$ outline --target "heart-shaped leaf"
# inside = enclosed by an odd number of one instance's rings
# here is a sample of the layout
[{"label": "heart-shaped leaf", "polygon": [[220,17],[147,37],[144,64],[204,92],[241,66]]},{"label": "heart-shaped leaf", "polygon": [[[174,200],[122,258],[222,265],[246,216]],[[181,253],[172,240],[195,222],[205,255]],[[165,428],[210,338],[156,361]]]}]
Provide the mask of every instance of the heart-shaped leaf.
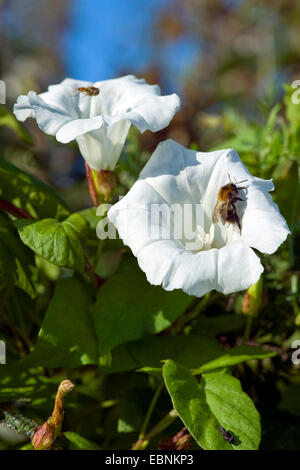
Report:
[{"label": "heart-shaped leaf", "polygon": [[153,286],[148,283],[145,275],[139,268],[135,260],[129,259],[124,260],[116,273],[99,290],[93,310],[96,331],[101,355],[105,354],[118,345],[127,341],[139,339],[146,335],[156,334],[169,327],[180,314],[184,312],[191,301],[191,297],[181,291],[168,292],[157,286]]},{"label": "heart-shaped leaf", "polygon": [[61,223],[55,219],[44,219],[40,221],[34,222],[26,220],[21,220],[16,223],[20,237],[24,244],[33,250],[37,254],[48,261],[58,266],[67,268],[82,272],[84,269],[84,254],[81,242],[87,235],[88,229],[86,221],[78,214],[73,214]]},{"label": "heart-shaped leaf", "polygon": [[[169,359],[164,365],[163,369],[164,379],[175,409],[184,423],[200,446],[207,450],[258,450],[260,439],[260,416],[249,396],[243,392],[240,382],[225,371],[203,374],[200,384],[187,368]],[[226,432],[230,439],[226,439],[222,433],[222,429]]]}]

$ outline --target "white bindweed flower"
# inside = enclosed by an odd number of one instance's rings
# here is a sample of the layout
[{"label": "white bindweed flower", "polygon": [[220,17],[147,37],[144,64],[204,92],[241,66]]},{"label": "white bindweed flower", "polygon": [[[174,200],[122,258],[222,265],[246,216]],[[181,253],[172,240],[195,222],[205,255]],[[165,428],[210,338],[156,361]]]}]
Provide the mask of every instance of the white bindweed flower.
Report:
[{"label": "white bindweed flower", "polygon": [[[274,188],[272,180],[263,180],[252,176],[241,161],[236,151],[229,149],[205,153],[189,150],[171,140],[160,143],[138,179],[126,196],[109,210],[108,215],[109,221],[115,225],[124,243],[130,247],[151,284],[163,286],[166,290],[181,289],[188,293],[199,297],[214,289],[225,294],[247,289],[258,280],[263,270],[259,257],[254,252],[253,248],[263,253],[272,254],[286,238],[289,232],[287,224],[269,194]],[[212,215],[217,202],[218,194],[221,187],[229,183],[229,175],[233,182],[248,180],[239,186],[247,186],[246,190],[239,191],[239,196],[247,201],[237,201],[235,205],[241,225],[241,234],[236,223],[212,222]]]},{"label": "white bindweed flower", "polygon": [[[33,91],[19,97],[14,107],[14,112],[18,120],[23,121],[30,117],[35,118],[39,127],[47,134],[54,135],[59,142],[66,143],[76,139],[82,155],[92,170],[113,170],[119,158],[131,124],[133,124],[142,132],[148,129],[154,132],[158,131],[167,126],[180,107],[180,100],[176,94],[161,96],[160,88],[156,85],[148,85],[144,79],[138,79],[132,75],[122,77],[93,83],[66,78],[59,84],[49,86],[48,91],[38,95]],[[86,88],[95,87],[100,91],[96,96],[90,96],[84,92],[79,92],[79,88]]]}]

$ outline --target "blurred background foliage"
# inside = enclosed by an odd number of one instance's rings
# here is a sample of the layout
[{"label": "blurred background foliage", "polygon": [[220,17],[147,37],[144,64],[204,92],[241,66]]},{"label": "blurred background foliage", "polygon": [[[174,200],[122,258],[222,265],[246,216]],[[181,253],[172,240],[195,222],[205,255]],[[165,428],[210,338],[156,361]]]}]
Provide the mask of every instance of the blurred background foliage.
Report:
[{"label": "blurred background foliage", "polygon": [[[1,0],[0,5],[0,77],[7,84],[7,105],[0,108],[0,135],[1,157],[53,187],[73,211],[84,210],[91,205],[86,181],[83,161],[75,145],[63,146],[42,133],[32,120],[20,126],[9,113],[18,95],[33,90],[44,91],[49,84],[61,81],[65,76],[94,81],[130,73],[146,78],[149,83],[159,83],[164,94],[176,91],[182,98],[182,107],[168,128],[154,134],[147,132],[141,135],[133,129],[116,170],[120,193],[128,191],[159,141],[170,137],[186,146],[205,151],[221,147],[234,147],[253,174],[263,178],[274,178],[276,186],[274,196],[293,233],[276,254],[265,258],[264,305],[254,324],[252,334],[256,344],[268,344],[278,353],[277,357],[236,365],[234,371],[262,414],[263,432],[262,447],[270,449],[299,449],[299,368],[291,364],[292,341],[300,338],[299,281],[299,250],[300,212],[299,199],[300,105],[292,104],[290,83],[300,78],[300,2],[296,0],[146,0],[142,4],[139,0],[67,0]],[[153,363],[148,358],[139,362],[130,348],[140,348],[130,341],[126,350],[114,350],[117,357],[130,363],[109,371],[111,358],[103,357],[102,369],[92,365],[62,370],[57,365],[9,374],[1,395],[6,407],[11,408],[13,399],[24,399],[15,406],[39,422],[47,418],[58,381],[68,375],[77,385],[77,392],[68,398],[65,427],[106,448],[129,448],[136,439],[157,384],[155,376],[122,372]],[[20,275],[12,294],[1,287],[1,306],[10,298],[8,310],[2,309],[0,318],[1,336],[7,341],[9,354],[13,359],[25,357],[31,351],[57,280],[67,275],[63,270],[39,258],[35,262],[29,249],[24,255],[24,268],[32,269],[31,276],[39,276],[38,292],[32,293],[30,285],[24,286]],[[213,297],[206,303],[201,316],[190,322],[175,324],[175,332],[209,335],[225,349],[240,344],[245,320],[240,314],[243,294]],[[96,239],[94,214],[88,210],[83,213],[90,226],[90,237],[86,247],[89,259],[98,274],[106,278],[116,271],[124,252],[121,242],[107,242],[99,259],[94,254],[100,242]],[[170,410],[170,402],[166,393],[162,393],[150,422],[154,424]],[[68,439],[73,449],[89,444],[70,433]],[[0,439],[0,447],[17,446],[16,437]],[[180,428],[175,423],[158,438],[175,435]],[[49,196],[49,201],[59,205],[60,214],[68,215],[68,207]],[[8,230],[4,216],[1,220],[2,230]],[[157,448],[159,438],[152,442],[152,448]],[[195,306],[187,306],[187,316]],[[48,328],[57,328],[56,323]]]},{"label": "blurred background foliage", "polygon": [[[283,95],[283,84],[290,83],[299,77],[300,35],[299,31],[300,7],[298,0],[200,0],[181,0],[145,1],[141,7],[139,0],[96,1],[90,0],[70,0],[63,2],[47,0],[35,1],[10,0],[1,2],[1,40],[0,75],[7,84],[7,98],[10,109],[19,94],[26,93],[31,89],[42,92],[51,83],[60,82],[65,76],[94,81],[129,73],[144,77],[151,83],[160,83],[163,93],[179,92],[182,100],[182,109],[175,117],[169,127],[156,134],[145,132],[139,139],[142,150],[152,151],[161,139],[172,138],[186,146],[195,145],[202,150],[209,150],[242,130],[254,145],[254,129],[249,125],[245,130],[245,119],[262,125],[271,108]],[[24,167],[29,167],[39,176],[61,189],[67,199],[74,199],[74,205],[86,205],[85,191],[72,191],[73,186],[84,187],[84,167],[76,148],[56,145],[40,132],[34,123],[27,123],[34,140],[34,149],[17,149],[11,136],[3,130],[11,160]]]}]

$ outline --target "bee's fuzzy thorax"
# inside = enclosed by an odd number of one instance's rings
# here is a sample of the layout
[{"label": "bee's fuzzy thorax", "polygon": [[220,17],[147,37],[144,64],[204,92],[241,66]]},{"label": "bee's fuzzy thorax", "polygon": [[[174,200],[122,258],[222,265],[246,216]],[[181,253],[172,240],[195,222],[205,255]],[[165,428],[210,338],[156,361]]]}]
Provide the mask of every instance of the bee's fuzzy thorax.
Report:
[{"label": "bee's fuzzy thorax", "polygon": [[231,194],[237,194],[238,192],[238,188],[232,183],[230,183],[220,188],[218,195],[218,200],[224,202],[225,202],[229,199]]}]

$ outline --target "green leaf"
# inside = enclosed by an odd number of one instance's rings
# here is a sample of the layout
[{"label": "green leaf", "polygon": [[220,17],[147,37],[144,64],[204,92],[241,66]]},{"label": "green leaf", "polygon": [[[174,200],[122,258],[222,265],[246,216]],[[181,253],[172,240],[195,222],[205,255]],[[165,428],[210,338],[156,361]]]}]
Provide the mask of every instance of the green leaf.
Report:
[{"label": "green leaf", "polygon": [[94,443],[86,439],[78,434],[74,432],[68,431],[69,432],[64,432],[64,435],[68,440],[71,443],[70,450],[101,450],[101,447]]},{"label": "green leaf", "polygon": [[197,319],[197,321],[193,329],[193,334],[198,334],[210,337],[214,337],[220,334],[244,329],[246,323],[246,319],[245,315],[239,314],[222,314],[218,316],[209,317],[201,316]]},{"label": "green leaf", "polygon": [[170,326],[179,315],[183,313],[191,301],[191,297],[180,291],[167,292],[160,287],[152,286],[148,283],[144,274],[139,268],[135,260],[127,258],[121,264],[116,274],[109,279],[101,288],[98,293],[96,302],[93,308],[93,313],[96,333],[99,341],[100,355],[104,355],[119,344],[132,340],[138,339],[148,334],[156,334]]},{"label": "green leaf", "polygon": [[130,348],[129,350],[128,344],[123,343],[115,348],[113,350],[110,354],[111,360],[109,363],[104,363],[99,361],[99,370],[104,374],[113,374],[132,370],[140,368],[141,364],[134,359],[131,355]]},{"label": "green leaf", "polygon": [[15,403],[21,402],[34,404],[36,403],[40,404],[45,403],[45,407],[49,412],[49,397],[54,398],[56,394],[58,386],[60,382],[59,378],[56,379],[44,377],[40,368],[29,368],[23,367],[24,361],[10,361],[4,367],[0,367],[0,403],[6,402]]},{"label": "green leaf", "polygon": [[148,388],[135,385],[125,391],[125,393],[121,397],[118,412],[119,412],[118,427],[118,433],[128,433],[140,430],[152,399],[153,397],[153,391]]},{"label": "green leaf", "polygon": [[95,236],[96,238],[96,229],[98,224],[101,219],[101,216],[97,216],[96,213],[97,209],[94,207],[90,208],[88,208],[80,211],[79,214],[84,218],[88,225],[92,233],[93,232]]},{"label": "green leaf", "polygon": [[71,214],[66,205],[59,196],[57,196],[51,188],[32,176],[24,172],[8,162],[4,159],[0,159],[0,197],[12,203],[18,207],[28,211],[34,218],[44,218],[53,217],[61,220]]},{"label": "green leaf", "polygon": [[274,105],[270,111],[268,116],[266,124],[263,130],[263,137],[265,138],[270,134],[274,132],[274,126],[275,126],[278,115],[281,109],[281,104],[277,103],[279,104]]},{"label": "green leaf", "polygon": [[[295,222],[298,216],[300,207],[300,191],[299,170],[299,166],[297,160],[290,160],[281,165],[280,166],[280,172],[279,176],[276,180],[276,202],[278,203],[280,210],[286,219],[288,224],[292,230]],[[291,198],[291,194],[295,195]]]},{"label": "green leaf", "polygon": [[78,214],[73,214],[63,222],[60,222],[55,219],[45,219],[35,222],[24,220],[16,222],[21,240],[38,255],[55,265],[75,270],[83,273],[84,267],[84,254],[81,242],[87,235],[87,224],[83,218]]},{"label": "green leaf", "polygon": [[233,366],[239,363],[257,359],[262,359],[275,356],[278,354],[274,351],[266,350],[258,347],[243,345],[245,346],[235,347],[231,349],[227,352],[219,357],[211,361],[192,371],[194,375],[197,375],[214,369]]},{"label": "green leaf", "polygon": [[[260,439],[260,417],[250,397],[243,392],[239,380],[224,372],[208,373],[202,376],[200,385],[188,369],[170,359],[165,363],[163,370],[166,386],[171,397],[173,405],[185,425],[199,445],[206,450],[258,450]],[[225,440],[219,429],[220,425],[235,438],[232,444]]]},{"label": "green leaf", "polygon": [[32,298],[36,296],[37,274],[37,270],[34,261],[34,256],[21,242],[13,226],[9,220],[5,215],[0,214],[0,282],[3,287],[12,281],[15,285],[29,294]]},{"label": "green leaf", "polygon": [[161,361],[168,359],[174,359],[189,368],[198,367],[219,356],[222,350],[216,340],[196,335],[189,335],[187,336],[181,335],[177,336],[146,337],[139,341],[130,344],[128,348],[132,357],[144,367],[162,367]]},{"label": "green leaf", "polygon": [[33,420],[20,414],[12,413],[9,411],[4,411],[4,420],[3,422],[10,428],[14,429],[17,433],[21,433],[22,432],[26,434],[31,437],[36,429],[37,425]]},{"label": "green leaf", "polygon": [[139,369],[140,372],[161,374],[162,370],[162,361],[169,359],[174,359],[189,368],[194,368],[204,364],[220,356],[222,350],[216,340],[214,339],[196,335],[187,335],[171,336],[151,336],[145,337],[141,340],[135,341],[125,344],[119,346],[112,351],[112,357],[111,364],[105,366],[101,365],[100,368],[103,373],[114,373],[128,370]]},{"label": "green leaf", "polygon": [[0,126],[5,126],[13,130],[21,140],[30,145],[33,143],[32,137],[30,135],[15,117],[12,113],[7,110],[4,105],[0,105]]},{"label": "green leaf", "polygon": [[89,312],[90,307],[92,303],[92,298],[86,285],[75,278],[70,278],[62,280],[58,283],[53,297],[48,308],[39,333],[35,350],[22,361],[23,367],[41,366],[46,367],[77,367],[81,365],[97,363],[97,349],[96,340],[93,333],[92,322]]},{"label": "green leaf", "polygon": [[244,132],[240,135],[231,138],[227,140],[220,145],[214,148],[215,149],[227,147],[236,149],[236,151],[241,152],[251,152],[256,150],[259,142],[257,133],[256,133],[255,129],[250,128]]}]

